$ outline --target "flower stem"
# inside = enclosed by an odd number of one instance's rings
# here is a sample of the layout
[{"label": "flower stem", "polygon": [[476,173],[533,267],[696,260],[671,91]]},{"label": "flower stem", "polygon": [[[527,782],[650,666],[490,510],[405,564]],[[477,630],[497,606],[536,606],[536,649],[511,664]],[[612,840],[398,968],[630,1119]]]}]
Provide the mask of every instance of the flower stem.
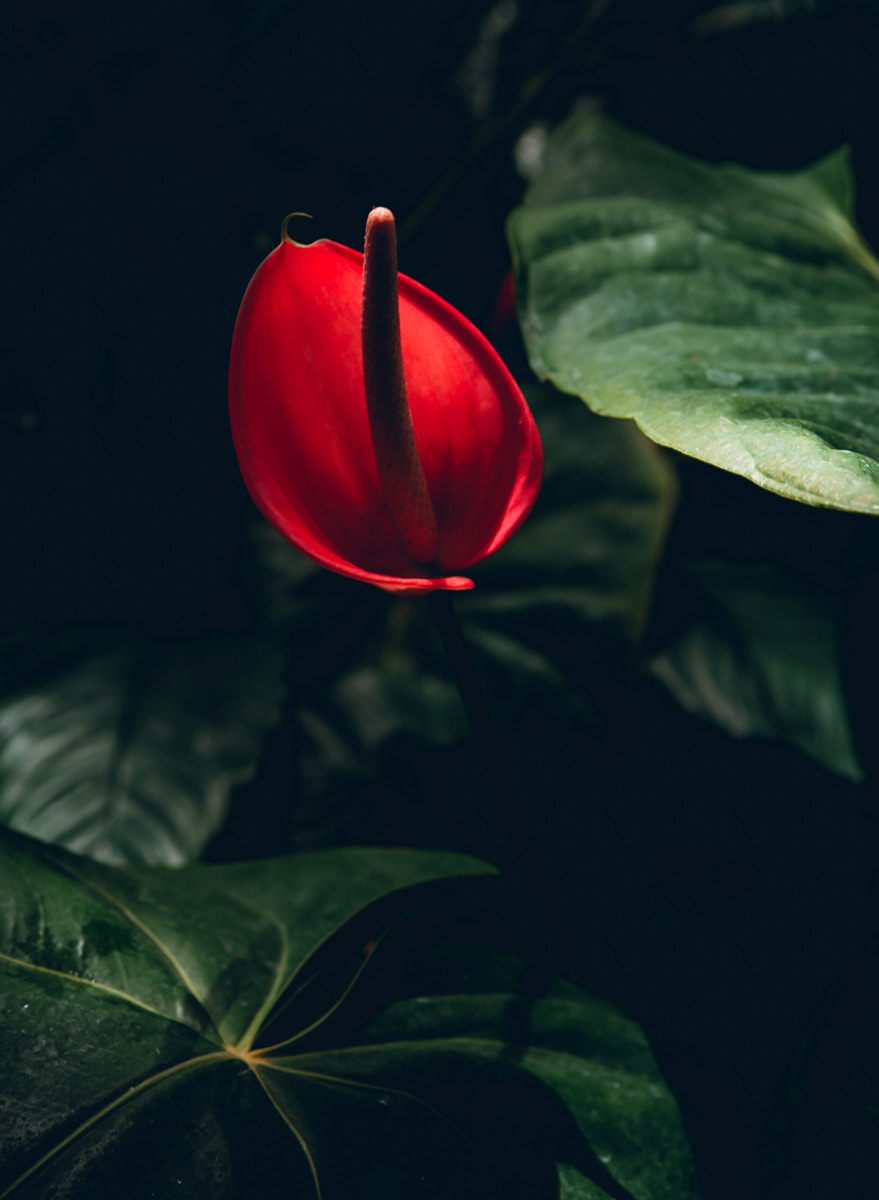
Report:
[{"label": "flower stem", "polygon": [[446,591],[438,590],[429,594],[429,603],[454,676],[469,723],[483,758],[494,797],[496,811],[507,846],[500,865],[510,881],[532,901],[544,919],[550,947],[572,968],[575,963],[575,943],[554,886],[544,868],[530,817],[509,771],[504,753],[486,704],[484,692],[462,633],[450,594]]}]

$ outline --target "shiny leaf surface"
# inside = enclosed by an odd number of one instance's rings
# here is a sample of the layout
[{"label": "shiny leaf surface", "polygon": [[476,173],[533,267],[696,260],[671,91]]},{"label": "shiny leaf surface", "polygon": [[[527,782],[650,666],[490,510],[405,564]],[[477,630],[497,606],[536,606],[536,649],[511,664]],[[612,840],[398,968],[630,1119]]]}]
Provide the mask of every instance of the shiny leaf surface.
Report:
[{"label": "shiny leaf surface", "polygon": [[[489,869],[465,856],[419,854],[407,851],[353,850],[224,867],[114,869],[5,833],[0,842],[0,954],[4,1119],[0,1124],[0,1196],[103,1195],[111,1184],[123,1195],[249,1195],[246,1186],[235,1191],[233,1164],[251,1157],[235,1116],[240,1098],[244,1130],[251,1113],[272,1114],[254,1068],[243,1063],[279,998],[296,1000],[314,982],[304,970],[312,954],[364,907],[404,887],[454,875],[482,873]],[[283,1116],[266,1145],[269,1160],[308,1162]],[[220,1155],[215,1160],[200,1144],[199,1129]],[[309,996],[304,1007],[306,1027],[316,1019]],[[164,1133],[179,1119],[181,1130],[167,1141]],[[199,1193],[212,1179],[220,1190]]]},{"label": "shiny leaf surface", "polygon": [[[336,851],[223,867],[114,869],[4,832],[0,838],[0,1049],[4,1086],[0,1132],[0,1196],[22,1200],[66,1196],[186,1197],[321,1196],[326,1200],[510,1196],[538,1200],[558,1195],[556,1163],[562,1163],[565,1196],[644,1200],[688,1200],[697,1194],[678,1115],[639,1029],[607,1006],[564,986],[537,1000],[515,993],[509,970],[495,974],[481,952],[479,978],[470,981],[442,960],[438,986],[423,989],[352,1028],[344,1007],[380,966],[370,951],[389,917],[371,906],[405,887],[491,870],[464,856],[371,848]],[[356,917],[355,940],[344,927]]]},{"label": "shiny leaf surface", "polygon": [[523,332],[535,372],[607,416],[634,418],[649,438],[748,478],[771,491],[803,502],[862,512],[879,512],[879,266],[852,223],[852,182],[844,150],[801,172],[786,174],[705,165],[636,135],[594,112],[579,112],[551,136],[544,168],[510,223]]}]

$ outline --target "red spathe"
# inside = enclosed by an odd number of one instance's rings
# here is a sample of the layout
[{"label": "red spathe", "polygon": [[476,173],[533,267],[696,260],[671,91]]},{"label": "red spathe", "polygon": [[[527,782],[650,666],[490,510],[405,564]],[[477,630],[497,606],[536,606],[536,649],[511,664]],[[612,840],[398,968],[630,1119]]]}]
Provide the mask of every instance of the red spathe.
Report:
[{"label": "red spathe", "polygon": [[467,319],[434,293],[402,274],[398,280],[403,362],[416,441],[437,520],[439,543],[436,563],[425,566],[408,559],[388,515],[372,443],[364,389],[360,333],[363,255],[326,239],[304,246],[286,239],[258,268],[242,300],[233,340],[229,380],[232,433],[244,481],[261,512],[292,543],[326,568],[397,593],[470,588],[473,582],[460,574],[495,551],[520,527],[536,500],[542,477],[542,448],[534,420],[520,391],[496,351]]}]

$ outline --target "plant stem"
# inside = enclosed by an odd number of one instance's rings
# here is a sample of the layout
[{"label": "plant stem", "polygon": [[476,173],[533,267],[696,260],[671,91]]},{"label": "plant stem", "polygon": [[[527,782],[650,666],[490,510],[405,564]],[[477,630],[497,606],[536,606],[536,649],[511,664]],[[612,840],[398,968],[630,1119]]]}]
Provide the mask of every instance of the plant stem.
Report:
[{"label": "plant stem", "polygon": [[488,711],[481,683],[474,668],[472,658],[464,640],[458,619],[449,593],[442,590],[429,592],[429,601],[435,622],[449,660],[469,723],[484,756],[496,791],[501,792],[508,784],[506,765],[498,750],[496,733]]},{"label": "plant stem", "polygon": [[486,703],[484,692],[468,649],[449,592],[439,590],[429,593],[429,603],[455,679],[468,720],[483,758],[494,799],[496,813],[507,845],[501,866],[509,881],[532,901],[544,919],[550,945],[571,968],[575,965],[575,942],[554,887],[544,868],[534,829],[521,795],[512,778]]}]

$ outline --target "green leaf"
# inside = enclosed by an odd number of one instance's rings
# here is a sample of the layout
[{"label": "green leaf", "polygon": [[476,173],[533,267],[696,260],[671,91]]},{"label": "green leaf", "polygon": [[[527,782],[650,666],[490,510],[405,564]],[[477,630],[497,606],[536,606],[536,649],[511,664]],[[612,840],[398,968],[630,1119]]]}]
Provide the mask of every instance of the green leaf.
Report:
[{"label": "green leaf", "polygon": [[763,736],[785,740],[836,773],[857,782],[864,777],[854,746],[840,667],[838,618],[830,601],[767,564],[738,564],[726,562],[688,563],[685,572],[705,601],[703,610],[651,664],[653,670],[688,712],[712,720],[734,736]]},{"label": "green leaf", "polygon": [[798,173],[758,172],[735,166],[708,166],[634,134],[595,112],[578,112],[549,139],[545,167],[510,220],[522,328],[533,369],[560,389],[580,396],[599,414],[634,418],[650,439],[743,476],[781,495],[811,504],[872,513],[879,512],[879,266],[852,223],[852,185],[845,149]]},{"label": "green leaf", "polygon": [[22,1200],[103,1196],[236,1198],[321,1195],[323,1199],[444,1200],[449,1196],[535,1200],[557,1196],[556,1162],[561,1164],[565,1196],[681,1200],[695,1196],[692,1167],[675,1107],[639,1030],[613,1010],[567,986],[537,1000],[510,992],[510,970],[476,972],[469,989],[460,971],[441,965],[444,993],[420,992],[352,1025],[358,981],[380,971],[381,950],[371,953],[372,942],[390,918],[383,906],[402,888],[491,870],[466,856],[371,848],[344,850],[220,867],[114,869],[5,832],[0,833],[0,1066],[4,1081],[0,1135],[0,1198]]},{"label": "green leaf", "polygon": [[[510,1154],[509,1140],[538,1137],[568,1171],[568,1194],[572,1196],[619,1195],[619,1186],[637,1200],[670,1200],[697,1195],[694,1176],[678,1114],[641,1031],[609,1005],[569,987],[561,993],[530,1001],[507,993],[423,996],[396,1004],[365,1032],[366,1043],[337,1052],[332,1070],[360,1082],[381,1076],[408,1090],[419,1077],[422,1093],[432,1100],[454,1077],[470,1098],[467,1108],[458,1100],[458,1116],[469,1133],[477,1112],[492,1104],[501,1110],[495,1130],[485,1121],[479,1133],[482,1143],[494,1141],[497,1155]],[[503,1098],[505,1088],[515,1095],[522,1110],[517,1114]],[[518,1030],[518,1037],[504,1038],[503,1030]]]},{"label": "green leaf", "polygon": [[225,637],[190,641],[158,641],[119,634],[10,636],[2,647],[0,719],[0,821],[15,829],[108,862],[177,865],[196,857],[224,820],[231,788],[254,772],[265,737],[279,717],[283,656],[269,642],[252,638]]}]

